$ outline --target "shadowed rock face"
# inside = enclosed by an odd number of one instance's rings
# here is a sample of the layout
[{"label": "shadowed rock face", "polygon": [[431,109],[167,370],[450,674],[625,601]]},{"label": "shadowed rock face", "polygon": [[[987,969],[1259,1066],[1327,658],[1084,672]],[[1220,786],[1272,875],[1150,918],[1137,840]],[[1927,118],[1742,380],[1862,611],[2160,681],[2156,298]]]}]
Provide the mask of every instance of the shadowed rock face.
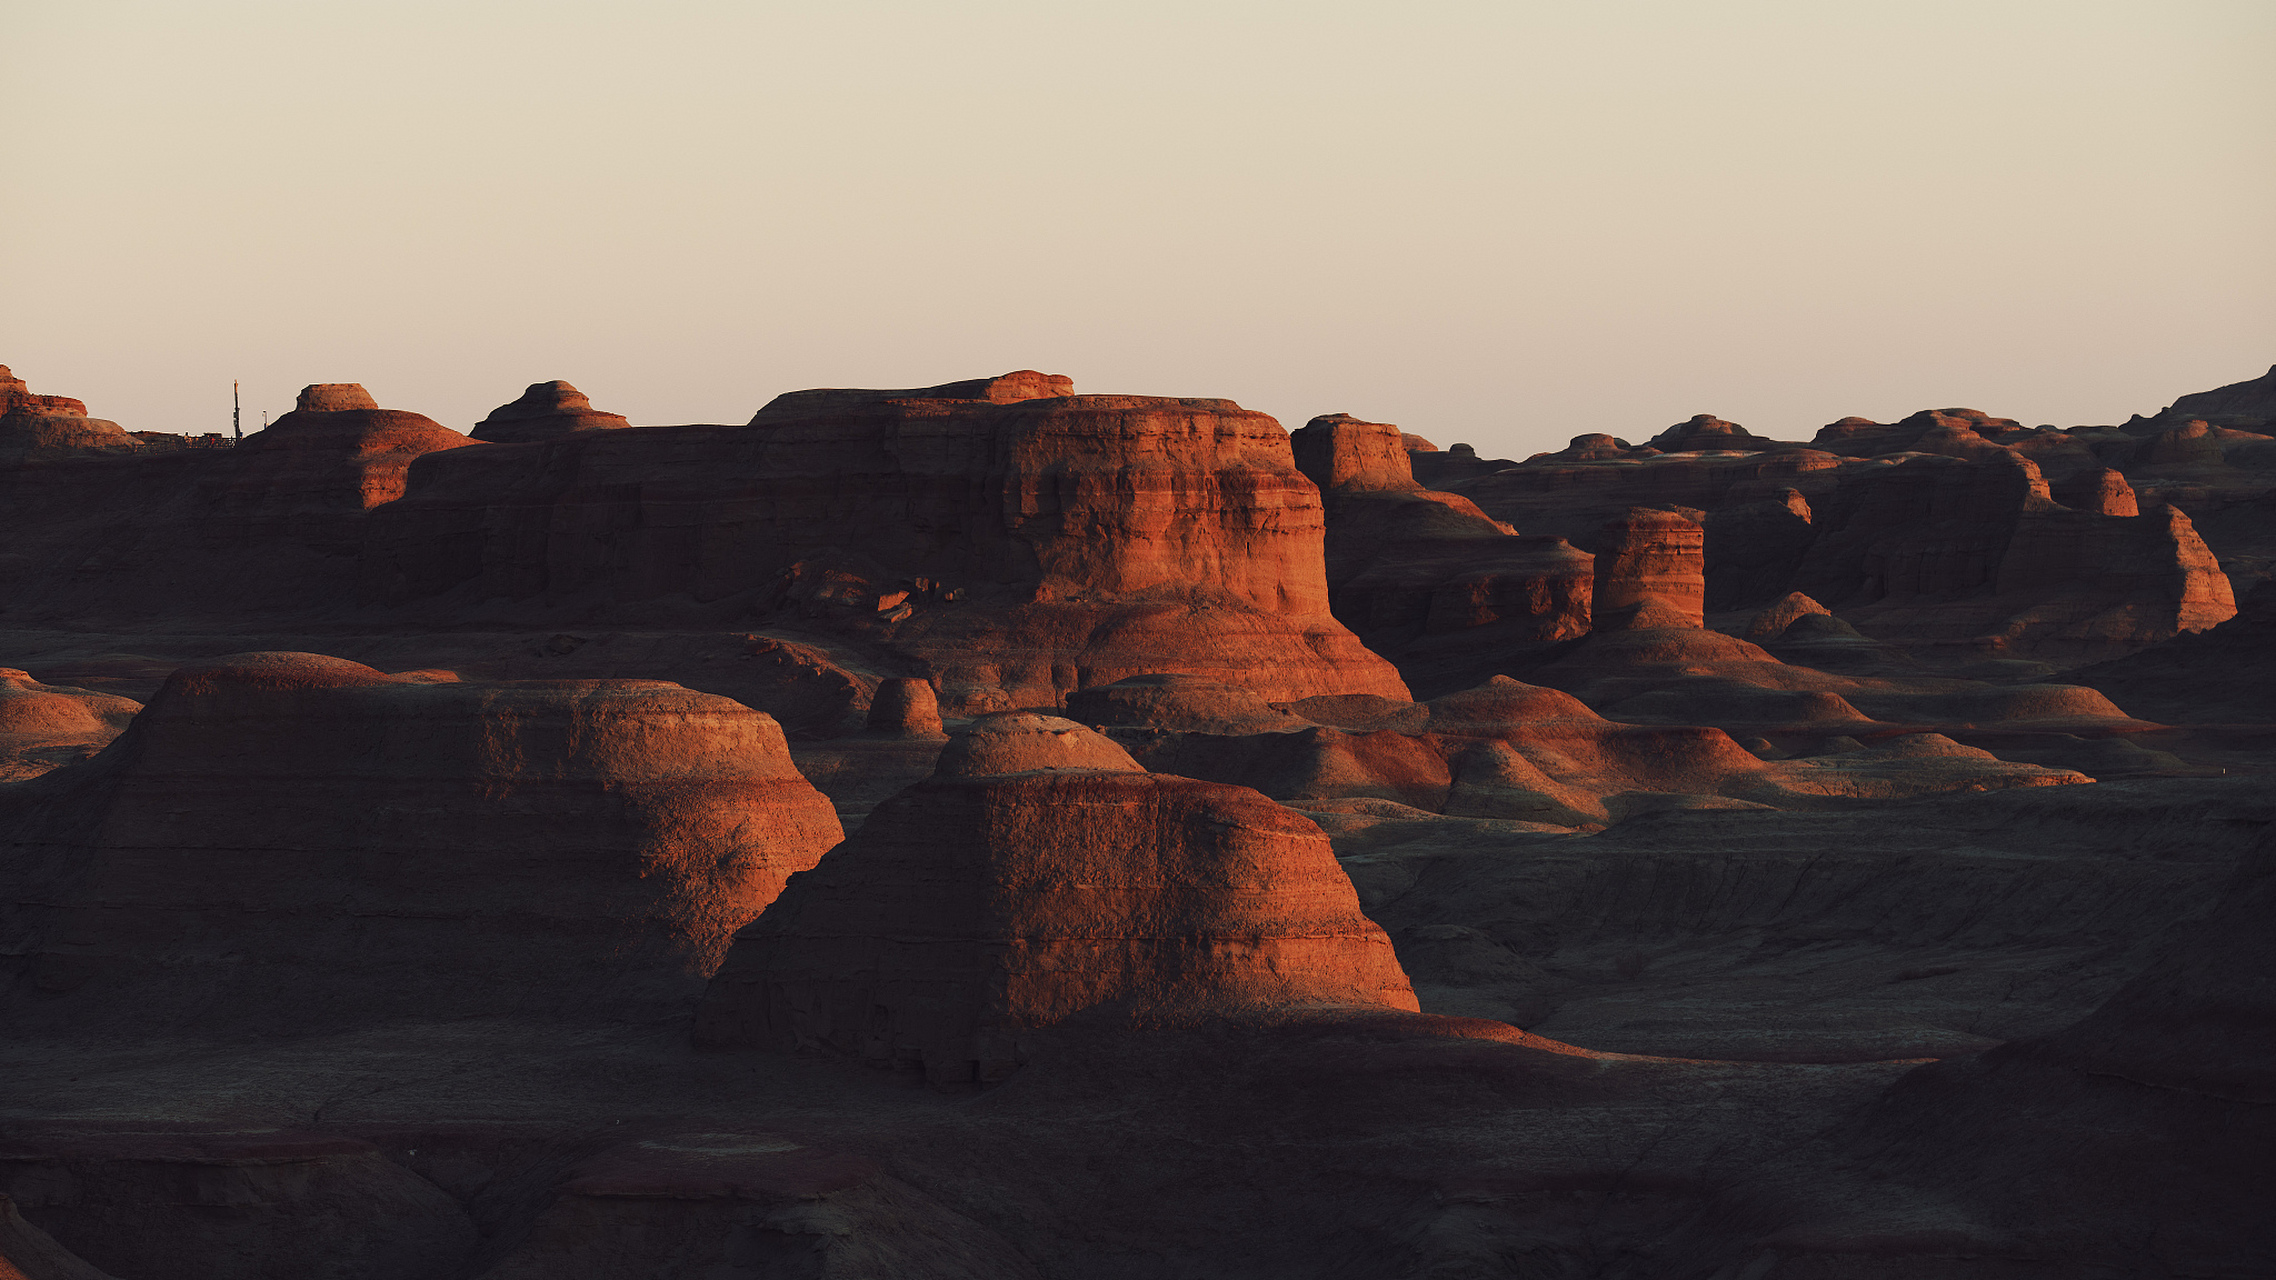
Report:
[{"label": "shadowed rock face", "polygon": [[2196,418],[2221,427],[2252,427],[2276,424],[2276,365],[2258,378],[2223,386],[2213,390],[2181,396],[2156,416],[2160,419],[2188,420]]},{"label": "shadowed rock face", "polygon": [[486,442],[521,443],[551,439],[581,431],[625,428],[630,424],[624,416],[592,409],[589,398],[566,381],[555,380],[530,385],[519,399],[497,408],[469,434],[473,439]]},{"label": "shadowed rock face", "polygon": [[131,454],[140,448],[139,442],[114,422],[88,418],[85,403],[71,397],[36,395],[5,366],[0,366],[0,465],[51,460],[93,454]]},{"label": "shadowed rock face", "polygon": [[333,554],[354,554],[361,541],[363,512],[403,497],[411,462],[422,455],[471,445],[474,441],[417,413],[380,409],[360,384],[314,384],[301,391],[295,411],[283,415],[233,449],[235,466],[216,496],[244,542],[282,544],[299,541]]},{"label": "shadowed rock face", "polygon": [[1603,631],[1702,626],[1704,594],[1704,532],[1698,523],[1678,513],[1637,509],[1602,530],[1595,560],[1594,629]]},{"label": "shadowed rock face", "polygon": [[927,682],[910,678],[889,678],[878,683],[864,726],[870,733],[887,737],[920,740],[945,738],[936,695]]},{"label": "shadowed rock face", "polygon": [[1838,1135],[1843,1155],[1881,1190],[1868,1198],[1822,1186],[1797,1186],[1773,1172],[1764,1180],[1808,1207],[1804,1220],[1766,1241],[1788,1264],[1769,1274],[1937,1275],[1951,1255],[2025,1257],[2080,1274],[2120,1259],[2134,1275],[2263,1275],[2276,1244],[2276,1221],[2264,1209],[2276,1195],[2276,1018],[2276,848],[2264,835],[2206,917],[2170,927],[2146,968],[2081,1021],[2058,1031],[1918,1068]]},{"label": "shadowed rock face", "polygon": [[1545,644],[1578,636],[1588,630],[1592,584],[1590,558],[1557,537],[1520,536],[1461,496],[1422,489],[1411,473],[1409,438],[1396,427],[1336,414],[1316,418],[1291,436],[1298,466],[1320,486],[1328,523],[1326,558],[1330,601],[1336,617],[1379,651],[1431,686],[1474,680],[1472,650]]},{"label": "shadowed rock face", "polygon": [[740,935],[697,1014],[699,1044],[829,1048],[878,1064],[919,1068],[939,1086],[1000,1081],[1022,1061],[1021,1034],[1090,1010],[1141,1024],[1284,1006],[1323,1005],[1416,1009],[1385,937],[1364,916],[1323,835],[1308,821],[1246,789],[1144,772],[1112,741],[1066,720],[1020,712],[982,719],[944,754],[934,777],[879,807],[859,834],[792,883],[770,911]]},{"label": "shadowed rock face", "polygon": [[418,466],[408,495],[372,518],[364,559],[365,596],[414,616],[444,616],[477,600],[630,614],[665,599],[728,616],[781,615],[916,666],[931,678],[949,715],[1059,702],[1073,688],[1165,669],[1237,679],[1276,698],[1359,691],[1404,696],[1396,675],[1330,616],[1320,557],[1322,521],[1317,490],[1293,467],[1287,437],[1272,419],[1221,400],[1065,395],[1065,380],[1024,373],[919,392],[823,390],[778,396],[745,427],[697,426],[575,433],[532,451],[486,450],[431,457]]},{"label": "shadowed rock face", "polygon": [[[2245,497],[2253,473],[2220,463],[2220,455],[2276,443],[2247,433],[2144,429],[2167,444],[2114,432],[2085,438],[1960,409],[1920,412],[1893,424],[1851,418],[1827,425],[1810,444],[1763,439],[1714,418],[1683,424],[1641,449],[1598,434],[1578,438],[1568,450],[1441,482],[1489,515],[1530,533],[1563,535],[1583,551],[1602,552],[1600,529],[1637,506],[1684,511],[1705,523],[1706,608],[1715,612],[1759,609],[1791,591],[1803,591],[1877,639],[2063,662],[2098,661],[2217,623],[2233,610],[2233,596],[2193,522],[2208,491]],[[2115,471],[2119,453],[2211,459],[2142,474],[2178,477],[2172,500]],[[2262,547],[2264,518],[2240,511],[2221,536],[2239,547]]]},{"label": "shadowed rock face", "polygon": [[103,756],[44,778],[13,810],[5,949],[26,961],[8,996],[11,1007],[88,1026],[127,1018],[146,1025],[277,1030],[514,1010],[575,1016],[669,1014],[715,967],[731,935],[841,836],[831,805],[797,774],[775,722],[734,702],[657,681],[574,681],[477,684],[384,674],[360,664],[308,654],[244,654],[182,669]]}]

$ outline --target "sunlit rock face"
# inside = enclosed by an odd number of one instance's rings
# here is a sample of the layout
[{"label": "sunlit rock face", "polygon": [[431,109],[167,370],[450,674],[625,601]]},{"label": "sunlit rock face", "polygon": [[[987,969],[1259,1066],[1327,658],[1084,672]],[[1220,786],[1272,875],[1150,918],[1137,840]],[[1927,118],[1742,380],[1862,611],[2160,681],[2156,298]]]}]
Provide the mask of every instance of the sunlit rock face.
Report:
[{"label": "sunlit rock face", "polygon": [[1391,666],[1369,652],[1329,613],[1319,492],[1294,466],[1287,435],[1273,419],[1221,399],[1073,395],[1066,379],[1027,372],[914,391],[819,390],[778,396],[746,425],[575,432],[534,450],[456,451],[420,462],[405,497],[372,519],[363,564],[365,599],[423,617],[486,600],[632,616],[660,601],[684,614],[792,619],[922,668],[949,715],[1059,702],[1069,690],[1149,672],[1178,671],[1236,679],[1280,699],[1343,692],[1405,693]]},{"label": "sunlit rock face", "polygon": [[85,403],[72,397],[33,394],[26,383],[13,375],[8,366],[0,366],[0,465],[112,454],[133,454],[141,444],[115,422],[88,418]]},{"label": "sunlit rock face", "polygon": [[654,680],[467,683],[423,673],[395,677],[346,660],[299,653],[252,653],[185,666],[101,757],[45,777],[30,809],[12,810],[7,949],[29,959],[12,995],[20,1012],[94,1027],[129,1020],[148,1025],[281,1030],[514,1011],[571,1017],[657,1014],[693,997],[739,929],[841,836],[832,806],[797,773],[776,723],[738,703]]},{"label": "sunlit rock face", "polygon": [[1386,938],[1366,917],[1318,827],[1249,789],[1148,773],[1103,735],[1055,717],[1015,712],[981,719],[944,753],[933,777],[881,806],[856,836],[792,882],[766,915],[741,933],[697,1014],[699,1044],[826,1048],[877,1063],[920,1069],[937,1086],[1000,1081],[1024,1060],[1020,1034],[1090,1011],[1140,1025],[1291,1006],[1418,1007]]},{"label": "sunlit rock face", "polygon": [[492,411],[470,434],[472,438],[483,442],[524,443],[552,439],[582,431],[616,429],[630,425],[624,416],[594,409],[588,397],[567,381],[555,380],[530,385],[521,397]]}]

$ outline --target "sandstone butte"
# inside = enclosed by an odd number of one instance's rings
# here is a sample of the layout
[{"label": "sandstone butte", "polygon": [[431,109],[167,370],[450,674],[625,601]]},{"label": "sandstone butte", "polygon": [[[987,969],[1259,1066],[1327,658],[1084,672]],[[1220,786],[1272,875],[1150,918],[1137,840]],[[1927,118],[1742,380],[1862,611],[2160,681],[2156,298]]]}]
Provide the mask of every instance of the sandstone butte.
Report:
[{"label": "sandstone butte", "polygon": [[[2216,624],[2234,612],[2234,593],[2214,555],[2175,499],[2230,501],[2251,486],[2233,467],[2204,487],[2131,483],[2111,458],[2172,455],[2181,445],[2143,451],[2121,433],[2125,449],[2114,454],[2100,429],[2029,428],[1970,409],[1946,409],[1886,424],[1851,418],[1827,425],[1808,444],[1768,439],[1706,414],[1670,428],[1642,447],[1596,433],[1518,464],[1431,462],[1437,484],[1528,533],[1558,535],[1593,553],[1608,522],[1639,506],[1687,514],[1704,527],[1707,611],[1758,610],[1791,591],[1805,593],[1874,637],[2072,664],[2112,657]],[[2203,453],[2276,442],[2233,430],[2230,443],[2207,440]],[[2243,545],[2263,536],[2250,521],[2228,536]]]},{"label": "sandstone butte", "polygon": [[1074,395],[1067,379],[1028,372],[910,391],[822,390],[783,394],[742,427],[705,425],[580,432],[537,444],[431,454],[412,466],[405,497],[371,514],[361,561],[365,598],[402,618],[446,618],[478,605],[631,617],[663,605],[718,618],[778,617],[923,670],[950,715],[1058,703],[1072,689],[1154,671],[1178,670],[1236,680],[1276,699],[1351,692],[1405,695],[1399,676],[1331,616],[1320,552],[1325,528],[1318,490],[1294,467],[1288,437],[1273,419],[1225,400]]},{"label": "sandstone butte", "polygon": [[1146,772],[1109,739],[1069,721],[1030,712],[985,716],[945,751],[933,776],[882,806],[857,835],[791,883],[765,915],[741,933],[699,1007],[695,1034],[699,1044],[828,1049],[877,1064],[919,1070],[937,1087],[1000,1082],[1023,1061],[1022,1034],[1086,1013],[1139,1027],[1287,1006],[1416,1011],[1417,1005],[1385,935],[1365,917],[1325,838],[1312,823],[1248,789]]},{"label": "sandstone butte", "polygon": [[1290,437],[1297,466],[1320,487],[1327,515],[1326,563],[1331,607],[1370,647],[1397,660],[1410,680],[1460,685],[1487,673],[1477,659],[1508,647],[1569,640],[1589,630],[1593,579],[1590,558],[1561,537],[1519,535],[1511,526],[1490,518],[1466,497],[1424,489],[1411,472],[1409,437],[1397,427],[1337,414],[1316,417]]},{"label": "sandstone butte", "polygon": [[9,1003],[18,1022],[305,1031],[334,1024],[546,1010],[563,1017],[651,1015],[693,998],[738,930],[842,835],[829,802],[798,776],[776,724],[742,705],[656,680],[466,683],[416,673],[394,677],[349,661],[309,654],[252,652],[183,667],[101,757],[42,779],[12,800],[3,949],[28,966]]},{"label": "sandstone butte", "polygon": [[616,429],[631,425],[624,416],[593,409],[589,397],[564,380],[530,384],[521,397],[492,411],[470,434],[474,440],[501,443],[522,443],[551,439],[581,431]]}]

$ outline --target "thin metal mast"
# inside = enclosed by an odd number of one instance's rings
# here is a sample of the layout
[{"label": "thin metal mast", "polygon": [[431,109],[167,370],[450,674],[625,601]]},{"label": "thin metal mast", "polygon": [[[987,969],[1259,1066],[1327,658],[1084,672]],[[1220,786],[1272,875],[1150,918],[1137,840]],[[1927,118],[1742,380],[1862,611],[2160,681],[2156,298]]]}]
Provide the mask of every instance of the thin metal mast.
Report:
[{"label": "thin metal mast", "polygon": [[242,438],[241,419],[241,407],[239,395],[239,383],[233,379],[233,400],[232,421],[234,441],[241,442]]}]

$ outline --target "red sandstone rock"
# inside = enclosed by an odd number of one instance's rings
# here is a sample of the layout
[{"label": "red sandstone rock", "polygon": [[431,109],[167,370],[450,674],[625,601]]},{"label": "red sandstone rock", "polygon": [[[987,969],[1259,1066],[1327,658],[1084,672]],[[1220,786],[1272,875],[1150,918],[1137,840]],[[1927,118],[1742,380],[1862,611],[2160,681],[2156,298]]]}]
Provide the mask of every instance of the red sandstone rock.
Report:
[{"label": "red sandstone rock", "polygon": [[129,699],[78,688],[49,686],[35,681],[24,671],[0,667],[0,782],[29,778],[93,754],[123,731],[142,705]]},{"label": "red sandstone rock", "polygon": [[871,734],[899,739],[946,739],[936,697],[930,683],[912,678],[891,678],[879,682],[866,718],[866,728]]},{"label": "red sandstone rock", "polygon": [[45,461],[95,454],[124,454],[136,452],[141,443],[113,422],[88,418],[85,403],[71,397],[36,395],[5,366],[0,366],[0,465]]},{"label": "red sandstone rock", "polygon": [[41,780],[14,833],[4,947],[29,959],[11,1005],[77,1021],[274,1029],[504,1011],[653,1016],[692,996],[738,929],[841,835],[830,805],[795,772],[776,724],[739,704],[658,681],[452,682],[392,677],[353,662],[307,654],[246,654],[183,667],[103,757]]},{"label": "red sandstone rock", "polygon": [[617,429],[631,425],[624,416],[592,409],[589,398],[565,380],[531,384],[519,399],[497,408],[469,434],[473,439],[486,442],[519,443],[551,439],[581,431]]},{"label": "red sandstone rock", "polygon": [[1702,626],[1705,593],[1704,530],[1693,520],[1676,513],[1637,508],[1603,530],[1594,564],[1594,629],[1600,631]]},{"label": "red sandstone rock", "polygon": [[2131,519],[2068,509],[2054,502],[2045,479],[2028,459],[2005,450],[1976,464],[1919,458],[1862,479],[1815,506],[1818,535],[1795,578],[1795,587],[1834,608],[1866,633],[1889,640],[1962,642],[1997,653],[2092,658],[2137,649],[2182,631],[2202,630],[2234,614],[2234,601],[2226,579],[2185,516],[2168,506]]},{"label": "red sandstone rock", "polygon": [[475,602],[625,615],[684,600],[691,616],[777,615],[879,654],[879,666],[925,671],[949,715],[1059,702],[1072,689],[1172,669],[1244,685],[1273,700],[1345,692],[1405,695],[1393,668],[1368,652],[1328,613],[1318,493],[1293,466],[1287,437],[1271,419],[1222,400],[1066,395],[1066,380],[1025,373],[920,392],[803,391],[776,398],[746,427],[697,426],[577,433],[532,450],[457,451],[420,460],[408,496],[373,515],[364,558],[364,591],[402,617],[451,617]]},{"label": "red sandstone rock", "polygon": [[314,384],[301,391],[297,407],[232,449],[234,466],[219,496],[220,504],[240,521],[238,537],[248,542],[301,540],[329,554],[354,555],[361,542],[364,512],[401,498],[412,461],[425,454],[472,445],[471,439],[416,413],[379,409],[359,384]]},{"label": "red sandstone rock", "polygon": [[1374,648],[1442,681],[1434,660],[1441,651],[1516,644],[1543,644],[1577,636],[1587,630],[1592,580],[1588,558],[1558,538],[1518,537],[1509,526],[1484,516],[1468,499],[1422,489],[1413,478],[1399,428],[1339,415],[1316,418],[1291,436],[1299,467],[1321,487],[1328,523],[1326,554],[1330,600],[1336,616]]},{"label": "red sandstone rock", "polygon": [[1021,1034],[1085,1012],[1145,1023],[1284,1006],[1417,1007],[1385,937],[1360,914],[1353,892],[1317,827],[1250,790],[1143,772],[1111,741],[1067,721],[1024,713],[984,718],[944,754],[936,776],[880,807],[860,833],[791,883],[769,912],[742,933],[700,1006],[695,1034],[700,1044],[827,1048],[873,1062],[919,1068],[939,1086],[1001,1080],[1022,1061]]},{"label": "red sandstone rock", "polygon": [[1774,639],[1783,633],[1799,618],[1812,615],[1830,615],[1830,611],[1803,593],[1793,591],[1756,615],[1739,635],[1741,639],[1757,643]]},{"label": "red sandstone rock", "polygon": [[2062,504],[2076,510],[2109,516],[2131,518],[2141,514],[2136,494],[2121,472],[2108,468],[2099,468],[2076,477],[2067,487],[2055,494]]},{"label": "red sandstone rock", "polygon": [[[1780,443],[1754,435],[1743,427],[1708,414],[1698,414],[1684,423],[1674,425],[1650,439],[1647,445],[1664,453],[1689,452],[1708,450],[1729,450],[1750,451],[1773,447]],[[1575,439],[1572,447],[1580,449],[1582,437]]]}]

